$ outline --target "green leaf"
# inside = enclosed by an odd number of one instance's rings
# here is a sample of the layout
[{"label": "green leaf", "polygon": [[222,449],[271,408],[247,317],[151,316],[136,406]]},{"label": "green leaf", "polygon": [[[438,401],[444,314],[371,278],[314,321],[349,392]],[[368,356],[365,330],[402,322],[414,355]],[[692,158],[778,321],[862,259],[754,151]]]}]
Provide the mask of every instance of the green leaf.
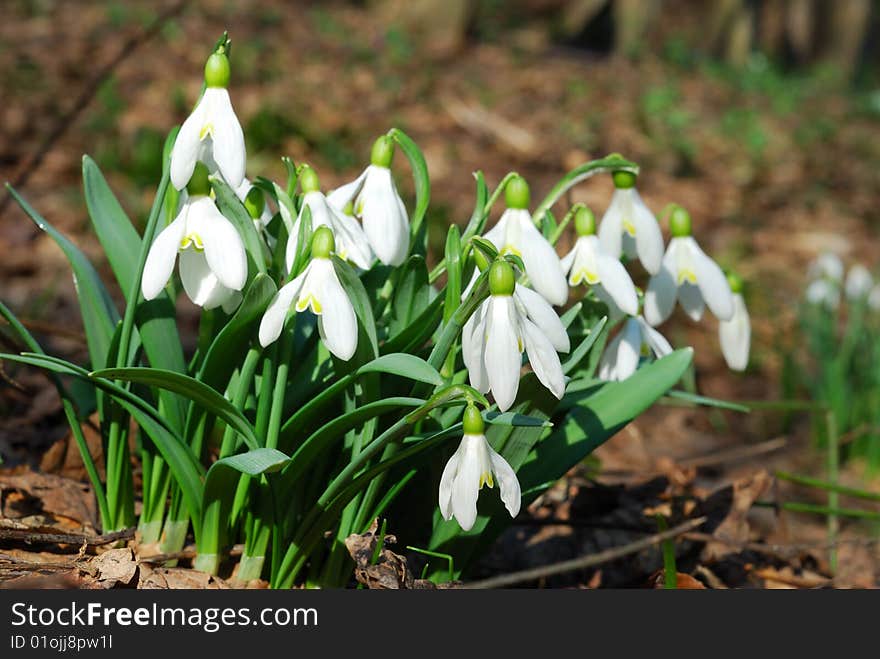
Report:
[{"label": "green leaf", "polygon": [[392,312],[389,327],[390,335],[394,336],[410,325],[427,307],[430,301],[431,290],[428,281],[428,273],[424,257],[420,255],[411,255],[402,266],[392,302]]},{"label": "green leaf", "polygon": [[422,359],[406,353],[393,353],[378,357],[357,369],[358,374],[374,372],[381,372],[396,375],[417,381],[440,386],[444,384],[444,380],[432,366]]},{"label": "green leaf", "polygon": [[427,165],[424,156],[419,148],[411,138],[398,128],[393,128],[387,133],[402,149],[410,163],[415,184],[416,200],[415,208],[411,216],[411,247],[415,244],[430,201],[430,182]]},{"label": "green leaf", "polygon": [[426,344],[435,331],[442,317],[444,305],[444,296],[437,295],[422,312],[409,326],[402,328],[400,332],[388,339],[382,346],[382,353],[397,352],[411,352],[416,351]]},{"label": "green leaf", "polygon": [[607,316],[603,316],[593,327],[586,336],[570,355],[570,356],[562,365],[563,369],[563,373],[567,375],[580,364],[600,336],[607,322]]},{"label": "green leaf", "polygon": [[474,175],[476,182],[476,193],[474,209],[462,235],[462,241],[466,242],[473,236],[480,234],[483,230],[487,217],[488,219],[487,205],[489,193],[482,171],[476,171]]},{"label": "green leaf", "polygon": [[86,370],[76,365],[61,359],[49,356],[31,353],[25,353],[21,355],[0,354],[0,358],[40,367],[55,373],[76,377],[97,386],[106,392],[133,417],[143,431],[154,443],[168,465],[176,482],[180,487],[191,515],[197,520],[201,506],[202,489],[201,476],[203,472],[201,465],[188,446],[175,432],[153,407],[130,392],[120,387],[110,380],[91,378]]},{"label": "green leaf", "polygon": [[490,424],[518,427],[541,427],[546,428],[554,426],[547,420],[510,411],[502,413],[496,411],[484,414],[485,421]]},{"label": "green leaf", "polygon": [[532,217],[534,221],[540,225],[547,211],[571,188],[597,173],[621,170],[628,171],[637,175],[639,171],[638,165],[616,154],[612,154],[601,159],[588,162],[572,169],[557,183],[535,210]]},{"label": "green leaf", "polygon": [[746,413],[750,412],[750,408],[746,405],[730,401],[693,394],[685,391],[674,390],[667,393],[667,397],[672,399],[685,401],[691,404],[717,408]]},{"label": "green leaf", "polygon": [[479,236],[475,236],[470,239],[470,243],[483,254],[490,263],[494,261],[498,256],[498,252],[494,245],[489,241]]},{"label": "green leaf", "polygon": [[256,331],[256,326],[276,292],[275,282],[268,275],[260,273],[254,279],[246,290],[241,304],[232,317],[217,335],[207,351],[197,379],[216,390],[223,389],[249,346],[250,340]]},{"label": "green leaf", "polygon": [[88,374],[92,378],[102,378],[129,381],[168,390],[186,397],[224,421],[241,434],[246,444],[252,449],[259,448],[259,442],[252,426],[239,410],[221,394],[209,386],[190,376],[165,370],[139,367],[115,368],[99,370]]},{"label": "green leaf", "polygon": [[604,382],[599,384],[593,393],[572,408],[562,423],[530,453],[519,474],[523,491],[558,477],[580,461],[649,407],[676,384],[691,362],[693,353],[691,348],[678,350],[651,364],[639,368],[633,376],[621,382]]},{"label": "green leaf", "polygon": [[10,194],[37,227],[48,234],[62,250],[71,266],[84,326],[90,359],[93,368],[102,368],[107,365],[107,359],[116,325],[120,317],[107,291],[93,266],[75,245],[37,213],[8,183],[7,188]]},{"label": "green leaf", "polygon": [[444,307],[444,322],[448,322],[452,315],[461,303],[461,295],[463,287],[463,257],[461,240],[459,228],[454,224],[449,227],[445,249],[445,260],[447,272],[447,280]]},{"label": "green leaf", "polygon": [[411,413],[406,418],[406,423],[413,424],[424,418],[434,409],[452,404],[463,404],[471,401],[480,403],[485,407],[489,407],[488,401],[483,394],[472,387],[464,384],[453,384],[445,387],[435,393],[423,406]]},{"label": "green leaf", "polygon": [[[97,164],[88,156],[83,156],[83,182],[86,201],[93,227],[107,257],[127,304],[137,304],[135,322],[148,360],[153,367],[182,372],[187,370],[177,328],[174,304],[164,289],[154,301],[139,300],[139,293],[133,301],[130,294],[141,276],[138,267],[142,245],[142,240],[109,187]],[[182,428],[184,414],[182,401],[176,396],[166,394],[162,396],[173,426]]]}]

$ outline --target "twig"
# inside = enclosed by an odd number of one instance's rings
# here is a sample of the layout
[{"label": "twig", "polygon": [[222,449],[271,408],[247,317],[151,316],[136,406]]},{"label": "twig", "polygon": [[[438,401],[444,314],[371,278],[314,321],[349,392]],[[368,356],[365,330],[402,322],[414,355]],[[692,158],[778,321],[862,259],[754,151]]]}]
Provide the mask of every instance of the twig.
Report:
[{"label": "twig", "polygon": [[[158,563],[162,563],[173,560],[186,559],[194,558],[197,554],[197,549],[193,546],[189,546],[180,551],[170,553],[158,554],[147,556],[138,556],[138,561],[142,563],[148,563],[153,564]],[[229,552],[228,556],[240,556],[244,550],[244,544],[237,544],[232,547]]]},{"label": "twig", "polygon": [[667,531],[661,532],[617,548],[610,549],[594,554],[552,564],[464,584],[462,587],[468,589],[484,589],[505,587],[550,576],[587,568],[609,562],[649,548],[656,544],[679,536],[700,526],[706,521],[706,517],[700,517],[683,523]]},{"label": "twig", "polygon": [[[20,173],[15,178],[12,187],[17,188],[24,186],[31,176],[38,168],[55,143],[62,137],[77,117],[89,104],[100,88],[118,66],[129,57],[141,46],[157,34],[168,20],[180,12],[186,4],[186,0],[180,0],[164,10],[148,27],[129,38],[114,57],[100,68],[83,89],[73,104],[55,123],[53,128],[36,150]],[[0,203],[0,214],[1,216],[12,198],[8,190]]]},{"label": "twig", "polygon": [[135,534],[135,527],[129,528],[114,532],[96,536],[49,531],[40,531],[28,529],[6,528],[0,526],[0,540],[10,540],[22,542],[29,544],[67,544],[84,546],[100,546],[133,538]]}]

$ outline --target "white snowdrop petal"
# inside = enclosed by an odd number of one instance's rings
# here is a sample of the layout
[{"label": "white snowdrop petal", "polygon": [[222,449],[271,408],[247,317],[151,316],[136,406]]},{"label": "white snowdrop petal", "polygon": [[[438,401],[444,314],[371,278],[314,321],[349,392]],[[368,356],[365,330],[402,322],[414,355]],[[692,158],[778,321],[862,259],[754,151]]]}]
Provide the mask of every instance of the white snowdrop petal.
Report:
[{"label": "white snowdrop petal", "polygon": [[247,259],[244,244],[235,226],[219,212],[210,199],[204,198],[208,203],[204,208],[207,212],[197,215],[191,214],[191,226],[200,236],[204,245],[204,252],[209,266],[220,282],[226,287],[233,290],[242,290],[247,278]]},{"label": "white snowdrop petal", "polygon": [[723,321],[731,319],[733,312],[733,300],[731,290],[726,277],[720,267],[700,249],[696,242],[691,238],[690,248],[698,286],[702,295],[704,302],[718,319]]},{"label": "white snowdrop petal", "polygon": [[369,170],[369,166],[365,171],[360,174],[356,179],[337,188],[327,194],[327,200],[332,206],[338,210],[343,211],[348,203],[353,202],[361,188]]},{"label": "white snowdrop petal", "polygon": [[664,253],[664,246],[662,234],[659,224],[653,214],[643,202],[637,191],[633,187],[632,194],[633,216],[632,220],[636,230],[636,249],[641,263],[650,274],[655,275],[660,269]]},{"label": "white snowdrop petal", "polygon": [[187,295],[194,304],[204,307],[212,301],[217,292],[217,288],[220,283],[210,268],[203,252],[187,249],[180,253],[180,261],[179,270],[182,284]]},{"label": "white snowdrop petal", "polygon": [[625,194],[624,190],[615,189],[611,201],[600,222],[597,234],[602,247],[606,254],[613,258],[619,258],[622,254],[623,212],[623,205]]},{"label": "white snowdrop petal", "polygon": [[658,331],[652,327],[641,318],[634,319],[642,331],[645,342],[658,359],[669,354],[673,351],[672,347],[663,335]]},{"label": "white snowdrop petal", "polygon": [[533,322],[527,319],[522,319],[521,324],[528,361],[538,379],[557,399],[561,399],[565,390],[565,380],[559,356],[550,341]]},{"label": "white snowdrop petal", "polygon": [[521,487],[515,472],[506,460],[486,443],[489,454],[493,472],[499,484],[500,494],[501,499],[512,518],[517,516],[521,507]]},{"label": "white snowdrop petal", "polygon": [[611,298],[619,309],[628,315],[638,315],[638,299],[635,287],[630,276],[621,262],[600,253],[597,257],[597,268],[602,288]]},{"label": "white snowdrop petal", "polygon": [[702,317],[705,305],[701,291],[699,287],[688,282],[683,282],[678,289],[678,299],[685,313],[694,321],[699,321]]},{"label": "white snowdrop petal", "polygon": [[447,462],[442,473],[439,486],[439,505],[443,518],[448,521],[453,517],[452,498],[455,481],[458,472],[463,451],[464,442],[462,442]]},{"label": "white snowdrop petal", "polygon": [[719,336],[722,353],[728,365],[732,370],[743,371],[747,367],[750,348],[750,338],[751,334],[750,319],[743,297],[737,292],[734,296],[734,313],[732,318],[728,321],[719,322]]},{"label": "white snowdrop petal", "polygon": [[675,272],[672,268],[671,259],[664,259],[660,269],[649,281],[644,298],[644,315],[648,323],[655,326],[664,322],[672,313],[677,297],[677,285]]},{"label": "white snowdrop petal", "polygon": [[188,210],[185,208],[172,223],[162,230],[153,242],[147,257],[144,267],[141,286],[143,295],[146,300],[151,300],[158,296],[170,279],[186,227],[185,214]]},{"label": "white snowdrop petal", "polygon": [[383,264],[395,266],[402,264],[406,257],[409,245],[408,221],[403,205],[395,188],[389,168],[372,166],[369,170],[357,202],[363,224],[363,229],[373,251]]},{"label": "white snowdrop petal", "polygon": [[514,297],[519,299],[528,316],[549,339],[556,351],[566,353],[570,350],[570,338],[559,316],[541,295],[525,286],[516,283]]},{"label": "white snowdrop petal", "polygon": [[500,410],[505,411],[513,404],[518,390],[521,362],[521,351],[516,329],[512,324],[510,307],[513,303],[512,298],[508,296],[491,296],[487,313],[487,335],[485,351],[485,364],[490,387]]},{"label": "white snowdrop petal", "polygon": [[234,188],[240,185],[245,173],[246,157],[244,135],[239,121],[233,109],[228,91],[223,88],[209,88],[205,90],[205,95],[212,94],[214,98],[211,106],[213,116],[209,118],[214,122],[212,139],[213,143],[213,156],[224,179],[230,186]]},{"label": "white snowdrop petal", "polygon": [[558,256],[550,244],[532,223],[530,215],[526,214],[511,220],[520,222],[521,241],[516,247],[521,253],[526,272],[535,290],[543,296],[550,303],[557,306],[564,305],[568,298],[569,288]]},{"label": "white snowdrop petal", "polygon": [[332,261],[318,258],[312,261],[314,276],[319,278],[318,298],[322,308],[320,322],[322,330],[322,336],[329,350],[340,359],[346,361],[352,357],[357,347],[358,332],[357,319],[351,301],[338,279]]},{"label": "white snowdrop petal", "polygon": [[265,347],[274,342],[280,335],[288,313],[299,293],[307,273],[306,271],[280,289],[275,295],[264,314],[259,328],[258,337],[261,345]]},{"label": "white snowdrop petal", "polygon": [[454,480],[452,491],[452,508],[454,516],[463,530],[467,531],[471,529],[476,521],[477,511],[477,501],[480,487],[481,465],[478,453],[480,446],[474,442],[475,437],[466,435],[463,439],[463,452],[460,459],[457,473]]},{"label": "white snowdrop petal", "polygon": [[199,102],[194,110],[182,125],[171,151],[169,172],[172,185],[179,190],[184,190],[193,174],[201,146],[201,132],[205,119],[205,101],[204,96]]}]

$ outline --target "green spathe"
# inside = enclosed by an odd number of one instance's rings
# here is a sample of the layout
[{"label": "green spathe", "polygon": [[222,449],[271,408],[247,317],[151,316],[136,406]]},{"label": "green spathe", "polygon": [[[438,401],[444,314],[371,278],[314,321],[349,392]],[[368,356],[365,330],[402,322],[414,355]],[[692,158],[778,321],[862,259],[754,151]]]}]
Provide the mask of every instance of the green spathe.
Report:
[{"label": "green spathe", "polygon": [[225,53],[215,52],[207,60],[204,71],[205,83],[207,87],[223,88],[227,88],[230,78],[230,64],[228,58]]},{"label": "green spathe", "polygon": [[578,236],[587,236],[596,234],[596,225],[595,216],[591,209],[585,205],[580,205],[575,214],[575,228]]},{"label": "green spathe", "polygon": [[670,216],[670,230],[673,237],[686,237],[692,235],[692,227],[691,218],[688,212],[682,206],[675,206]]},{"label": "green spathe", "polygon": [[378,137],[374,143],[371,152],[371,164],[380,167],[389,168],[393,159],[395,150],[395,144],[392,138],[386,135]]},{"label": "green spathe", "polygon": [[508,182],[505,189],[505,200],[507,207],[515,209],[527,209],[530,204],[530,190],[528,185],[524,178],[518,175],[514,175]]},{"label": "green spathe", "polygon": [[491,295],[512,295],[515,288],[515,275],[512,267],[506,260],[500,259],[493,262],[489,272],[489,289]]},{"label": "green spathe", "polygon": [[315,231],[312,240],[312,258],[329,258],[331,254],[335,251],[335,240],[332,232],[327,226],[320,226]]}]

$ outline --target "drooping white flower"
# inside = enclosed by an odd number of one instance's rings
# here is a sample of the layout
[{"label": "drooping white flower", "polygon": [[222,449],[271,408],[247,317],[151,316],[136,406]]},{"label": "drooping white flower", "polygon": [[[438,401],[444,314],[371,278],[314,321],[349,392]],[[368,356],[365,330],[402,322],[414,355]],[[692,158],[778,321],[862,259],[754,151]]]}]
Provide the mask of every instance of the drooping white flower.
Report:
[{"label": "drooping white flower", "polygon": [[499,259],[490,266],[489,282],[490,294],[466,323],[462,333],[463,358],[467,368],[471,385],[483,393],[491,391],[500,410],[505,411],[511,407],[517,395],[522,361],[521,355],[525,351],[529,362],[538,380],[560,400],[565,390],[565,379],[557,352],[567,352],[570,348],[569,338],[556,312],[539,294],[524,286],[516,284],[511,266],[505,261]]},{"label": "drooping white flower", "polygon": [[805,298],[809,304],[823,307],[829,310],[834,310],[838,308],[840,301],[840,286],[836,282],[826,279],[817,279],[809,283],[805,292]]},{"label": "drooping white flower", "polygon": [[568,289],[560,260],[554,249],[533,223],[531,215],[527,209],[530,201],[530,193],[527,183],[520,177],[514,177],[508,183],[505,189],[506,209],[495,226],[484,235],[485,239],[491,242],[502,255],[509,253],[515,254],[521,257],[525,266],[526,273],[534,289],[552,304],[558,306],[566,303],[568,296]]},{"label": "drooping white flower", "polygon": [[720,321],[729,320],[733,314],[733,298],[727,279],[719,266],[703,252],[692,236],[690,217],[684,209],[677,207],[673,212],[670,220],[672,236],[659,272],[651,277],[646,291],[644,305],[644,317],[650,324],[655,326],[665,321],[672,312],[677,298],[686,312],[694,320],[700,320],[706,305]]},{"label": "drooping white flower", "polygon": [[855,301],[862,300],[869,294],[874,284],[872,276],[869,270],[861,264],[857,263],[851,267],[847,275],[845,285],[845,292],[848,299]]},{"label": "drooping white flower", "polygon": [[166,285],[173,271],[179,253],[180,256],[180,276],[186,293],[193,303],[208,309],[224,305],[228,311],[241,299],[234,294],[243,288],[247,277],[247,262],[244,244],[235,227],[220,212],[208,195],[208,173],[203,164],[194,173],[187,198],[174,221],[159,233],[152,244],[145,263],[142,281],[142,292],[146,300],[154,299]]},{"label": "drooping white flower", "polygon": [[656,358],[660,358],[672,352],[672,347],[666,339],[640,316],[635,316],[626,320],[621,330],[607,345],[600,360],[598,372],[599,379],[610,381],[619,381],[624,380],[636,372],[641,356],[649,356],[653,354]]},{"label": "drooping white flower", "polygon": [[500,496],[512,518],[517,516],[521,505],[521,489],[516,474],[507,462],[489,444],[483,432],[483,421],[475,407],[469,405],[464,414],[464,434],[459,447],[447,463],[442,474],[439,487],[439,506],[444,519],[449,520],[455,517],[462,529],[466,532],[473,527],[477,514],[477,501],[480,489],[486,484],[492,489],[497,478],[500,488]]},{"label": "drooping white flower", "polygon": [[357,321],[352,304],[340,282],[330,257],[334,250],[334,236],[328,227],[319,227],[313,235],[311,259],[303,272],[277,292],[262,318],[258,334],[261,345],[265,347],[277,340],[282,331],[286,317],[292,306],[298,314],[308,309],[318,317],[318,327],[320,336],[330,352],[340,359],[346,361],[352,357],[356,349],[358,336]]},{"label": "drooping white flower", "polygon": [[741,371],[746,369],[749,357],[751,333],[750,317],[742,293],[742,281],[737,275],[729,274],[728,279],[733,295],[734,312],[730,320],[719,322],[719,341],[725,361],[732,370]]},{"label": "drooping white flower", "polygon": [[815,259],[810,264],[808,268],[808,278],[813,279],[825,278],[839,283],[843,281],[844,270],[844,266],[840,258],[834,252],[823,252]]},{"label": "drooping white flower", "polygon": [[226,182],[233,188],[239,187],[244,177],[246,156],[243,132],[232,106],[227,87],[230,73],[228,59],[224,53],[218,52],[210,56],[205,67],[205,91],[193,111],[183,123],[174,144],[170,158],[170,179],[175,188],[182,190],[187,184],[198,161],[208,164],[212,170],[215,165]]},{"label": "drooping white flower", "polygon": [[286,262],[289,270],[295,261],[298,246],[299,230],[305,208],[309,208],[313,232],[320,226],[330,227],[334,235],[336,254],[342,258],[350,261],[360,268],[366,270],[370,268],[374,257],[363,229],[354,217],[347,215],[329,203],[326,197],[320,190],[319,179],[313,169],[306,165],[300,172],[300,185],[304,194],[300,212],[295,222],[291,222],[284,204],[280,205],[280,211],[290,233],[286,249]]},{"label": "drooping white flower", "polygon": [[663,253],[663,240],[659,225],[653,214],[643,202],[635,187],[636,176],[630,172],[618,171],[613,176],[615,187],[611,202],[602,219],[598,231],[599,239],[606,253],[613,258],[618,258],[623,254],[631,259],[637,256],[645,269],[652,275],[660,270]]},{"label": "drooping white flower", "polygon": [[592,213],[585,207],[580,207],[575,217],[575,223],[578,237],[572,249],[562,260],[563,271],[568,274],[568,285],[575,286],[581,283],[588,284],[600,299],[608,302],[613,315],[621,312],[627,315],[636,315],[638,311],[638,299],[634,284],[622,263],[617,259],[607,255],[595,234],[595,220]]},{"label": "drooping white flower", "polygon": [[371,156],[371,163],[357,179],[334,190],[326,198],[339,211],[344,211],[348,204],[352,204],[353,213],[361,219],[366,236],[373,251],[381,262],[386,265],[397,266],[403,263],[407,256],[409,248],[409,220],[406,209],[394,183],[390,168],[394,153],[394,141],[386,136],[382,136],[374,143]]}]

